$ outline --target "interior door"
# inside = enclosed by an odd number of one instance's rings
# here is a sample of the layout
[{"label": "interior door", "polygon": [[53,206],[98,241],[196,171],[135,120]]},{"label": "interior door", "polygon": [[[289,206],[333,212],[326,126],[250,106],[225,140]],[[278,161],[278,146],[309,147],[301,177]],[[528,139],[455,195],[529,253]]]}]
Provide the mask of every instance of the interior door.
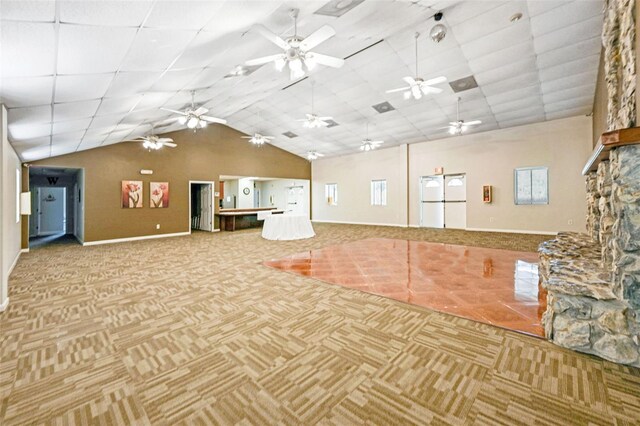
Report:
[{"label": "interior door", "polygon": [[444,228],[444,180],[443,176],[426,176],[421,179],[421,226],[425,227],[440,228]]},{"label": "interior door", "polygon": [[304,188],[301,186],[296,186],[287,188],[287,212],[292,214],[303,215],[304,213]]},{"label": "interior door", "polygon": [[444,210],[445,214],[444,220],[446,228],[459,229],[466,229],[466,177],[463,173],[462,175],[450,175],[446,176],[444,181],[445,185],[445,206]]},{"label": "interior door", "polygon": [[38,230],[38,235],[50,235],[66,232],[66,188],[38,187],[38,219],[39,223]]},{"label": "interior door", "polygon": [[213,192],[212,185],[206,184],[202,186],[201,196],[202,194],[202,200],[201,204],[202,208],[201,215],[201,230],[212,231],[213,196]]}]

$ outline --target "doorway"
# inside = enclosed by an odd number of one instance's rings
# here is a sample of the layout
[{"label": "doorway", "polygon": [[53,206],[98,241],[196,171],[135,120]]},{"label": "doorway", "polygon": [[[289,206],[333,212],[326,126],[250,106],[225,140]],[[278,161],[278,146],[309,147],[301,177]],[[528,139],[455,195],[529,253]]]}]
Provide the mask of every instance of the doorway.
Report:
[{"label": "doorway", "polygon": [[189,181],[190,215],[190,230],[196,230],[214,232],[213,220],[214,216],[214,182],[200,181]]},{"label": "doorway", "polygon": [[33,208],[33,213],[29,218],[29,249],[53,243],[75,243],[83,241],[83,222],[84,218],[83,199],[83,174],[81,169],[75,169],[44,167],[30,167],[29,172],[29,189],[31,193],[31,201]]},{"label": "doorway", "polygon": [[304,197],[305,198],[303,186],[291,186],[286,188],[287,194],[287,213],[289,213],[297,215],[301,215],[305,213]]},{"label": "doorway", "polygon": [[466,174],[451,174],[449,175],[440,175],[424,176],[420,178],[421,197],[420,204],[420,223],[422,227],[458,229],[466,229]]}]

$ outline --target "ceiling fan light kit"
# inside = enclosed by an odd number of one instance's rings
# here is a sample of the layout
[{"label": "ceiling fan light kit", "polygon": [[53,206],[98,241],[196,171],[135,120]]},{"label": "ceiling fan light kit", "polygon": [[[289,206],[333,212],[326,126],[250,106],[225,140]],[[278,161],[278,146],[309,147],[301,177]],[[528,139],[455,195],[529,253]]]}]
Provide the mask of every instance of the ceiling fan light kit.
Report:
[{"label": "ceiling fan light kit", "polygon": [[448,131],[450,135],[458,136],[462,134],[468,130],[470,126],[474,126],[482,123],[482,120],[475,120],[466,122],[460,118],[459,110],[461,98],[458,96],[456,107],[456,122],[450,122],[448,127]]}]

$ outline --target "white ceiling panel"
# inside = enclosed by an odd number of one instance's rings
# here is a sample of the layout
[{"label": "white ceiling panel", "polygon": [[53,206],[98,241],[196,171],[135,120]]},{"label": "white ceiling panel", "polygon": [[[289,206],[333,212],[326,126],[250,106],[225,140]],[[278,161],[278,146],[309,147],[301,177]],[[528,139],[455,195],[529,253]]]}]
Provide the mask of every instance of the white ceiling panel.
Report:
[{"label": "white ceiling panel", "polygon": [[[372,137],[383,138],[388,146],[448,136],[443,126],[456,118],[456,99],[461,96],[461,118],[483,120],[473,133],[590,112],[599,57],[600,11],[603,2],[525,1],[365,1],[340,18],[312,14],[327,1],[226,1],[206,2],[197,0],[92,2],[60,1],[60,33],[56,47],[53,3],[4,1],[0,12],[3,22],[3,56],[15,58],[2,64],[0,96],[9,108],[10,141],[20,145],[21,156],[30,160],[77,149],[88,149],[144,134],[153,122],[160,132],[185,128],[161,108],[183,109],[191,103],[191,90],[195,90],[195,104],[209,107],[209,114],[228,119],[229,125],[247,133],[262,131],[278,136],[274,145],[303,156],[310,149],[320,149],[329,156],[357,151],[365,132],[365,123],[370,121]],[[311,79],[292,85],[287,72],[278,73],[270,62],[245,77],[224,78],[231,70],[251,59],[281,51],[250,28],[257,22],[286,37],[294,32],[288,9],[300,8],[299,35],[306,36],[324,25],[331,25],[338,34],[313,49],[317,52],[344,58],[383,39],[380,43],[348,58],[340,70],[319,65],[310,75],[316,83],[314,112],[332,117],[339,125],[333,128],[305,129],[297,120],[311,110]],[[419,32],[418,75],[426,79],[442,75],[450,81],[473,75],[480,87],[455,94],[447,82],[440,85],[442,93],[404,101],[402,93],[386,94],[389,89],[404,86],[403,77],[415,74],[414,32]],[[436,10],[443,10],[448,33],[443,41],[435,44],[428,35]],[[371,107],[387,100],[396,110],[380,114]],[[509,18],[518,11],[524,14],[521,20],[511,23]],[[300,136],[290,140],[281,133],[291,130]],[[53,129],[53,150],[47,145]],[[52,76],[27,77],[44,73]]]},{"label": "white ceiling panel", "polygon": [[10,108],[31,106],[47,104],[51,104],[52,100],[54,77],[15,77],[13,78],[2,78],[0,86],[0,101]]},{"label": "white ceiling panel", "polygon": [[88,118],[93,117],[97,110],[101,100],[96,99],[94,100],[62,103],[54,104],[54,120],[55,122],[72,120],[80,118]]},{"label": "white ceiling panel", "polygon": [[[2,57],[0,71],[4,77],[46,76],[54,74],[55,45],[54,24],[42,23],[14,22],[1,22],[0,43],[2,47]],[[25,52],[31,53],[25,56]]]},{"label": "white ceiling panel", "polygon": [[108,74],[65,75],[56,77],[55,100],[56,103],[98,99],[104,96],[115,74],[108,73]]},{"label": "white ceiling panel", "polygon": [[106,94],[107,97],[114,97],[129,96],[142,93],[150,88],[155,81],[159,79],[162,74],[161,72],[119,72],[114,78]]},{"label": "white ceiling panel", "polygon": [[136,36],[131,48],[124,61],[121,68],[124,71],[163,71],[175,60],[197,33],[193,31],[181,30],[183,31],[164,29],[142,29]]},{"label": "white ceiling panel", "polygon": [[183,0],[181,1],[163,1],[155,2],[153,9],[145,24],[146,27],[153,28],[187,29],[198,30],[204,27],[215,16],[222,20],[224,16],[219,14],[225,2],[219,1],[203,1]]},{"label": "white ceiling panel", "polygon": [[42,105],[38,106],[21,108],[14,108],[8,109],[8,122],[15,124],[44,123],[49,123],[51,120],[51,105]]},{"label": "white ceiling panel", "polygon": [[126,28],[76,25],[60,25],[57,72],[61,74],[79,74],[115,72],[122,62],[136,34],[136,28]]},{"label": "white ceiling panel", "polygon": [[53,22],[55,19],[55,0],[3,0],[0,10],[0,19],[5,20],[20,21],[43,22]]},{"label": "white ceiling panel", "polygon": [[58,0],[60,13],[60,22],[67,23],[101,26],[113,26],[136,27],[140,26],[147,16],[153,3],[153,0],[117,1],[98,1]]}]

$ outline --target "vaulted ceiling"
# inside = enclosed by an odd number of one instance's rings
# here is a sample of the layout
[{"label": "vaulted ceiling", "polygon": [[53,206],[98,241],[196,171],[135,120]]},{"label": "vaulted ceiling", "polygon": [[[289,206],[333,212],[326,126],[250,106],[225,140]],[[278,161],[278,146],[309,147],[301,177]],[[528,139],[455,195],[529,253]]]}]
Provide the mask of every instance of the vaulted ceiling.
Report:
[{"label": "vaulted ceiling", "polygon": [[[312,150],[331,156],[357,151],[368,123],[370,138],[385,140],[385,147],[447,137],[446,124],[456,118],[456,97],[462,97],[461,118],[482,121],[476,132],[591,113],[599,59],[602,12],[602,0],[558,1],[419,1],[365,0],[338,18],[314,13],[328,1],[273,1],[269,0],[183,1],[167,0],[103,1],[3,0],[0,10],[1,51],[0,101],[8,107],[9,139],[25,162],[106,145],[149,133],[151,123],[158,124],[157,133],[185,128],[176,122],[166,125],[171,114],[159,108],[181,109],[187,106],[195,88],[195,102],[210,109],[209,115],[226,118],[230,126],[244,132],[276,136],[272,144],[301,156]],[[228,77],[232,69],[250,59],[280,52],[277,47],[249,29],[258,22],[281,35],[294,32],[288,9],[300,8],[298,31],[304,37],[327,23],[338,33],[313,51],[347,59],[340,70],[319,66],[306,78],[294,82],[268,64],[245,76]],[[386,90],[403,86],[402,77],[415,75],[414,33],[419,32],[419,75],[426,79],[444,75],[450,82],[473,75],[479,87],[457,93],[446,83],[439,86],[444,92],[416,100],[405,100],[401,93],[386,94]],[[332,116],[338,126],[306,130],[298,120],[311,110],[311,81],[314,85],[316,113]],[[443,41],[435,44],[429,37],[434,13],[442,10],[448,31]],[[371,106],[388,101],[394,109],[380,114]],[[345,6],[353,1],[333,0],[332,6]],[[510,18],[518,12],[524,16],[514,23]],[[283,134],[290,132],[298,136],[291,138]]]}]

